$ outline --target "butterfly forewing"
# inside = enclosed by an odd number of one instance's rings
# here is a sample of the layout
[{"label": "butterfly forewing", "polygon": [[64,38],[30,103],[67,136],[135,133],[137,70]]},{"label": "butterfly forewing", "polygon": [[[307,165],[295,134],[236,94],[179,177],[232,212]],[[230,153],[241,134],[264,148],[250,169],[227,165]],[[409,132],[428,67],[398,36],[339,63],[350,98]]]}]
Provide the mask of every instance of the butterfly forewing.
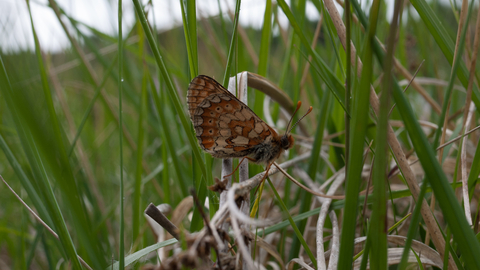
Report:
[{"label": "butterfly forewing", "polygon": [[187,100],[189,108],[189,112],[194,126],[197,138],[202,149],[209,153],[216,158],[222,158],[243,157],[251,155],[256,146],[271,142],[273,138],[278,137],[277,133],[264,122],[246,105],[239,100],[213,79],[203,75],[201,75],[193,79],[189,87],[187,95]]}]

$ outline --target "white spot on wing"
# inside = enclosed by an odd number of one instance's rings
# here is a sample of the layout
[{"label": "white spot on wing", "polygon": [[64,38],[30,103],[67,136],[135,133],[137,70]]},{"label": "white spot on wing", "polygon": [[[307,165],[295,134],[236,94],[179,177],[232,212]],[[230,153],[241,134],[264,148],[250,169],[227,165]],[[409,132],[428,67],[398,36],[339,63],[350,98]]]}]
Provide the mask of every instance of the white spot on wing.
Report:
[{"label": "white spot on wing", "polygon": [[197,106],[203,108],[207,108],[211,107],[211,103],[210,101],[205,99],[206,100],[204,100]]},{"label": "white spot on wing", "polygon": [[222,115],[219,117],[220,121],[226,122],[225,123],[227,124],[231,122],[231,118],[226,115]]},{"label": "white spot on wing", "polygon": [[249,141],[249,139],[242,136],[238,136],[238,137],[232,140],[232,143],[233,141],[235,145],[247,145]]},{"label": "white spot on wing", "polygon": [[227,129],[228,128],[228,124],[224,121],[220,120],[218,123],[218,126],[223,129]]},{"label": "white spot on wing", "polygon": [[243,127],[239,126],[236,126],[235,129],[234,129],[237,134],[241,135],[243,131]]},{"label": "white spot on wing", "polygon": [[203,124],[203,122],[204,122],[202,117],[198,115],[194,115],[193,120],[193,122],[194,126],[198,126]]},{"label": "white spot on wing", "polygon": [[216,96],[213,96],[213,98],[210,98],[210,101],[216,103],[222,102],[221,101],[221,100],[219,96],[218,95],[214,95]]},{"label": "white spot on wing", "polygon": [[220,98],[224,100],[228,101],[232,100],[230,99],[232,98],[227,95],[222,95],[224,94],[220,95]]},{"label": "white spot on wing", "polygon": [[255,128],[254,129],[257,134],[261,134],[264,128],[263,127],[262,123],[258,122],[255,124]]},{"label": "white spot on wing", "polygon": [[194,128],[197,135],[198,136],[200,136],[203,132],[203,128],[199,126],[195,126],[195,128]]},{"label": "white spot on wing", "polygon": [[236,111],[238,112],[234,112],[236,113],[234,114],[236,118],[237,118],[241,121],[245,121],[246,119],[244,115],[239,111]]},{"label": "white spot on wing", "polygon": [[223,139],[219,138],[218,137],[215,141],[217,145],[216,149],[217,147],[222,148],[223,148],[228,145],[226,141]]},{"label": "white spot on wing", "polygon": [[242,109],[241,112],[242,114],[245,118],[247,120],[251,119],[253,116],[253,114],[247,109]]},{"label": "white spot on wing", "polygon": [[259,136],[260,135],[256,132],[254,131],[256,130],[251,130],[248,135],[249,138],[255,138]]},{"label": "white spot on wing", "polygon": [[231,130],[229,129],[220,129],[220,135],[224,137],[230,137],[231,135]]}]

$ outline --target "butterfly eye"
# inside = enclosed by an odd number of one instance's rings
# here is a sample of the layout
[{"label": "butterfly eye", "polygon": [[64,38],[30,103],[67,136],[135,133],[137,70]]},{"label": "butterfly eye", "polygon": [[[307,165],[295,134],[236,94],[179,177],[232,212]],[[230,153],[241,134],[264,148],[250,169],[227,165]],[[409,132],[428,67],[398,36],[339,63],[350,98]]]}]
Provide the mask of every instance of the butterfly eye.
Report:
[{"label": "butterfly eye", "polygon": [[290,142],[287,136],[285,135],[281,137],[281,146],[284,150],[288,150],[290,147]]}]

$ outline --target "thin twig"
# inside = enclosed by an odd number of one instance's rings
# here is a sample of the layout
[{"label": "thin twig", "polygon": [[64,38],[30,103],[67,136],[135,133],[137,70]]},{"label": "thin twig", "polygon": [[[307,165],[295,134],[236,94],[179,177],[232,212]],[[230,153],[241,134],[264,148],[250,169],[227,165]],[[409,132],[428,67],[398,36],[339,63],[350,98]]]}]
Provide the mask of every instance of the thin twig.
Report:
[{"label": "thin twig", "polygon": [[[58,234],[54,231],[26,204],[21,198],[8,184],[0,174],[0,178],[10,190],[16,197],[26,208],[34,217],[38,222],[42,224],[58,241],[59,239],[59,238]],[[80,263],[87,268],[87,269],[92,270],[92,269],[78,254],[77,257],[80,261]]]},{"label": "thin twig", "polygon": [[[405,88],[403,92],[405,93],[408,89],[416,77],[416,76],[424,62],[426,61],[424,60],[422,60],[422,61],[415,72],[412,77],[409,81],[409,82]],[[390,116],[393,110],[396,106],[396,103],[394,103],[388,114]]]},{"label": "thin twig", "polygon": [[291,176],[284,170],[275,162],[273,163],[277,168],[278,170],[282,172],[285,176],[298,186],[308,192],[316,196],[324,198],[333,199],[345,199],[345,196],[343,195],[333,196],[327,195],[317,192],[314,191],[300,183],[300,182]]}]

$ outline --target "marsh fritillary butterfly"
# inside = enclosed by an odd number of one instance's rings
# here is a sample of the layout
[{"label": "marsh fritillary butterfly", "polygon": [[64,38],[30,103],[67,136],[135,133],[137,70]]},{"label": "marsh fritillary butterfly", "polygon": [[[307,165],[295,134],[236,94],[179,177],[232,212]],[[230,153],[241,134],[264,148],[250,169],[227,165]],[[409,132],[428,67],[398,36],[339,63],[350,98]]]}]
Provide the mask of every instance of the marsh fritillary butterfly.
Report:
[{"label": "marsh fritillary butterfly", "polygon": [[[276,131],[259,118],[248,106],[239,100],[219,83],[212,78],[204,75],[200,75],[193,79],[189,86],[187,94],[187,100],[190,117],[193,123],[197,139],[202,149],[216,158],[246,158],[251,161],[257,163],[262,163],[267,165],[267,172],[269,167],[284,151],[289,149],[294,145],[294,140],[287,127],[287,132],[283,135],[278,135]],[[306,115],[313,110],[311,106],[310,108]],[[298,110],[301,103],[299,102],[296,110]]]}]

